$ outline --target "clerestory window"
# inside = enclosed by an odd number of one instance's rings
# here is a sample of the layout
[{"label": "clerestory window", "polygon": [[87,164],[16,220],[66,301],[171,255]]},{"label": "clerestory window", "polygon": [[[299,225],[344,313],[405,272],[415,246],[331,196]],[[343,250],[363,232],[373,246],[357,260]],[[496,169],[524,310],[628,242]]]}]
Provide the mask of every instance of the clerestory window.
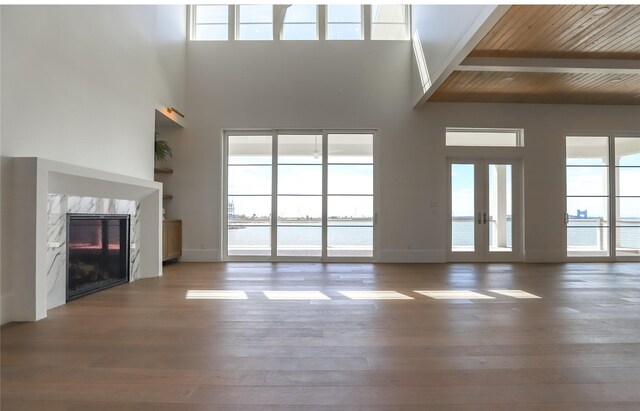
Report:
[{"label": "clerestory window", "polygon": [[404,5],[377,5],[375,4],[371,6],[371,40],[407,40],[409,31],[408,26],[408,6]]},{"label": "clerestory window", "polygon": [[327,21],[326,40],[364,40],[363,29],[363,5],[343,5],[333,4],[327,6]]},{"label": "clerestory window", "polygon": [[318,40],[318,30],[317,26],[318,14],[317,10],[318,6],[314,5],[300,4],[288,6],[285,14],[281,39],[284,40]]},{"label": "clerestory window", "polygon": [[193,5],[191,11],[191,19],[192,23],[191,32],[191,39],[196,40],[223,41],[228,40],[229,30],[229,5]]},{"label": "clerestory window", "polygon": [[237,5],[236,10],[237,17],[236,36],[236,40],[273,40],[273,5]]}]

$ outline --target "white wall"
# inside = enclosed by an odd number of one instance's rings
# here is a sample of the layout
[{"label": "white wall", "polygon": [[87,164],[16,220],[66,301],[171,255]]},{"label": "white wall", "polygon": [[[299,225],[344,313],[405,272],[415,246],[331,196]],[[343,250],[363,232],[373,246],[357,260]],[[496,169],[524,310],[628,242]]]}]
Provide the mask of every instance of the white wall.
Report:
[{"label": "white wall", "polygon": [[195,42],[188,45],[187,128],[167,136],[174,149],[173,174],[166,177],[165,190],[175,198],[164,203],[169,217],[183,219],[185,260],[216,260],[220,250],[222,172],[221,131],[226,128],[379,128],[379,225],[381,261],[444,261],[446,244],[446,151],[444,141],[446,127],[521,127],[525,129],[526,148],[522,151],[525,168],[526,211],[525,220],[527,259],[534,261],[557,261],[563,259],[564,177],[564,135],[571,131],[640,131],[638,108],[629,106],[527,105],[519,104],[463,104],[429,103],[421,109],[413,109],[410,81],[410,43],[347,42],[283,43],[223,43]]},{"label": "white wall", "polygon": [[[12,292],[11,274],[7,261],[7,239],[15,234],[8,223],[12,221],[12,207],[34,207],[30,204],[12,204],[11,157],[42,157],[61,162],[153,181],[153,149],[155,108],[159,106],[183,107],[185,103],[186,27],[186,6],[1,6],[1,47],[2,51],[1,90],[2,182],[2,295],[6,296]],[[3,311],[2,323],[11,316]]]},{"label": "white wall", "polygon": [[3,6],[2,20],[2,49],[3,57],[2,80],[3,148],[4,156],[38,156],[69,163],[147,179],[153,179],[153,156],[154,110],[157,104],[184,106],[184,80],[186,16],[185,6]]},{"label": "white wall", "polygon": [[[504,13],[510,6],[486,5],[413,5],[412,10],[412,29],[418,35],[424,54],[430,79],[432,83],[437,85],[439,79],[444,80],[449,73],[447,69],[452,63],[457,64],[470,52],[477,43]],[[424,94],[422,89],[418,71],[414,68],[412,75],[412,81],[414,85],[413,102],[417,102]]]}]

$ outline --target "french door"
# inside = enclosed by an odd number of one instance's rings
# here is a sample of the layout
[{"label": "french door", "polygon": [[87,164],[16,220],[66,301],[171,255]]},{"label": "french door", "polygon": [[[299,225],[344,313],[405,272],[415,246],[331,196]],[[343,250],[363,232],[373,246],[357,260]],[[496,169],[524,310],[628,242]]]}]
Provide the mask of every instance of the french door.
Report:
[{"label": "french door", "polygon": [[513,160],[464,159],[464,160],[448,160],[448,179],[449,197],[447,261],[519,261],[521,257],[521,216],[519,212],[521,194],[519,161]]}]

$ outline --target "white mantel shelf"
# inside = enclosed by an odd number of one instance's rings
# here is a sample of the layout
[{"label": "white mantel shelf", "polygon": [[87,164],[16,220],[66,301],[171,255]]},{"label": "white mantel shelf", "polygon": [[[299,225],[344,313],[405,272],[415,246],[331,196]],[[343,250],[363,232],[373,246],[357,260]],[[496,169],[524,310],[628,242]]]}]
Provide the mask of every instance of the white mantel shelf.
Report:
[{"label": "white mantel shelf", "polygon": [[12,275],[13,292],[8,301],[3,301],[3,318],[7,308],[10,312],[10,321],[34,321],[47,317],[47,197],[49,193],[122,199],[138,201],[140,209],[141,242],[146,245],[140,250],[140,278],[160,276],[162,272],[161,253],[162,207],[162,183],[127,176],[34,157],[16,157],[10,160],[13,173],[13,194],[10,209],[11,220],[7,222],[11,240],[8,266]]}]

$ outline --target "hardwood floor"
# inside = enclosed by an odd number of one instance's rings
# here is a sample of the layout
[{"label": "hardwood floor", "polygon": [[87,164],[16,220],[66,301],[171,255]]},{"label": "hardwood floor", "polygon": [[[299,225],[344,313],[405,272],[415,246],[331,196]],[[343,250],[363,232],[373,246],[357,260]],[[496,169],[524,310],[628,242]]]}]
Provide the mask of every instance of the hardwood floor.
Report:
[{"label": "hardwood floor", "polygon": [[[51,310],[47,319],[36,323],[12,323],[1,328],[2,410],[120,410],[124,411],[277,410],[569,410],[640,410],[640,263],[602,264],[271,264],[256,263],[185,264],[166,265],[163,278],[141,280],[92,295]],[[188,290],[244,290],[247,300],[186,299]],[[349,299],[339,291],[393,290],[412,299],[392,300]],[[269,300],[263,291],[320,291],[328,300]],[[436,299],[414,292],[433,290],[471,290],[493,299]],[[542,298],[519,299],[488,290],[522,290]]]}]

